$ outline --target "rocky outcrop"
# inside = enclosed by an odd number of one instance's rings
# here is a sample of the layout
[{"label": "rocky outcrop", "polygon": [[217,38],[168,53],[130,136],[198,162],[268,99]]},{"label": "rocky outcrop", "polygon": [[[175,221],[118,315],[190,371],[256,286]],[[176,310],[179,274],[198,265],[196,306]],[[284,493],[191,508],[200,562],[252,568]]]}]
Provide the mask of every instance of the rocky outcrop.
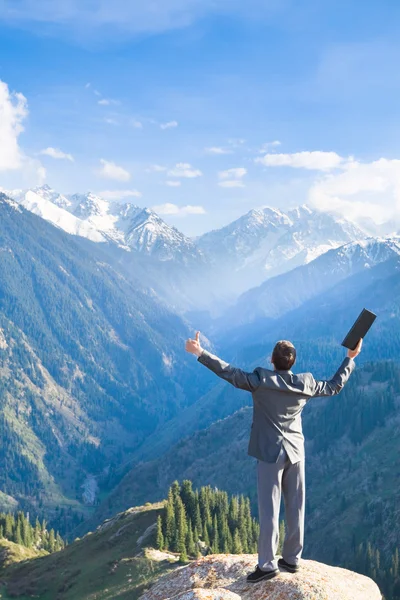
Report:
[{"label": "rocky outcrop", "polygon": [[381,600],[382,596],[377,586],[371,579],[351,571],[312,561],[302,561],[301,570],[295,575],[283,572],[272,580],[249,585],[246,581],[246,574],[254,569],[257,559],[255,555],[212,555],[204,557],[160,578],[152,588],[143,594],[140,600],[339,600]]}]

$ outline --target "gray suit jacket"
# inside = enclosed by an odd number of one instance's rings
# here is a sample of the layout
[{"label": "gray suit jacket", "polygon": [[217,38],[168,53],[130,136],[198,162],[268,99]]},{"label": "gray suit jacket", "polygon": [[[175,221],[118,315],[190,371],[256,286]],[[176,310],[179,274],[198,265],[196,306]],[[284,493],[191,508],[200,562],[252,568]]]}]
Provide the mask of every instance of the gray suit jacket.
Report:
[{"label": "gray suit jacket", "polygon": [[332,379],[328,381],[316,381],[311,373],[305,373],[296,375],[289,371],[275,371],[260,367],[249,373],[233,367],[205,350],[198,360],[216,374],[236,387],[252,393],[253,401],[253,422],[248,450],[248,454],[262,461],[273,463],[277,461],[282,448],[286,451],[292,464],[304,459],[304,438],[302,430],[301,413],[308,400],[313,397],[330,396],[338,394],[346,383],[355,367],[354,359],[345,358],[338,370]]}]

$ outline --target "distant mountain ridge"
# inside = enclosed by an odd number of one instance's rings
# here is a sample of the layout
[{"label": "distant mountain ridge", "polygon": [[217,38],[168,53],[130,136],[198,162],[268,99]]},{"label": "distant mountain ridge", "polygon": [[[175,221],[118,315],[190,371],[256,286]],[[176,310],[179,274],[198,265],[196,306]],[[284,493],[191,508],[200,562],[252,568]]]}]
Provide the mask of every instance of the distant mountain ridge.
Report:
[{"label": "distant mountain ridge", "polygon": [[267,280],[261,285],[246,292],[239,298],[236,304],[229,309],[218,327],[225,323],[228,328],[233,321],[236,326],[256,321],[261,318],[277,318],[287,312],[296,308],[309,299],[334,287],[343,280],[360,272],[367,270],[392,258],[400,257],[400,237],[398,238],[368,238],[346,244],[322,254],[312,261],[276,277]]},{"label": "distant mountain ridge", "polygon": [[[310,262],[322,254],[348,243],[366,238],[368,233],[351,222],[327,213],[318,212],[304,205],[286,212],[268,207],[252,210],[227,226],[192,239],[167,223],[151,209],[139,207],[134,204],[107,200],[93,193],[63,195],[45,185],[31,190],[14,190],[8,194],[30,211],[72,234],[87,238],[96,242],[111,242],[127,252],[138,252],[164,265],[166,279],[172,272],[173,298],[163,283],[160,289],[181,311],[210,309],[219,312],[234,301],[239,295],[273,277]],[[200,286],[203,293],[197,293]]]}]

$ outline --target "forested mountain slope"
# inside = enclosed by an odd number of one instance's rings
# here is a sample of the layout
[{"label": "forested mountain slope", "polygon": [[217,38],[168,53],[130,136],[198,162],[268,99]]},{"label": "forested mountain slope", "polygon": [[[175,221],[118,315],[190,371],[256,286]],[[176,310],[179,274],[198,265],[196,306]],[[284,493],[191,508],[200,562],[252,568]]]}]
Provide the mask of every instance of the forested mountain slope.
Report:
[{"label": "forested mountain slope", "polygon": [[183,343],[188,333],[184,323],[141,286],[123,276],[105,261],[103,251],[104,244],[98,245],[67,234],[0,195],[0,454],[1,462],[0,487],[7,502],[35,512],[45,510],[47,517],[57,517],[59,527],[72,520],[71,511],[81,508],[83,492],[88,502],[95,500],[96,487],[90,475],[111,470],[128,456],[159,423],[166,421],[194,400],[191,385],[203,386],[191,360],[183,354]]},{"label": "forested mountain slope", "polygon": [[[342,564],[353,558],[355,547],[362,542],[370,541],[388,556],[400,545],[400,534],[397,524],[400,517],[397,499],[399,488],[398,478],[399,472],[398,459],[400,448],[400,366],[393,362],[372,363],[356,370],[351,379],[340,395],[330,399],[312,399],[303,414],[306,440],[308,490],[306,557]],[[190,478],[196,486],[206,483],[235,494],[247,493],[256,507],[256,484],[255,461],[246,454],[252,413],[251,408],[244,408],[181,441],[166,454],[150,462],[139,464],[129,472],[110,496],[99,508],[96,515],[98,521],[129,505],[132,501],[141,503],[145,498],[155,501],[163,497],[170,483],[176,479]]]}]

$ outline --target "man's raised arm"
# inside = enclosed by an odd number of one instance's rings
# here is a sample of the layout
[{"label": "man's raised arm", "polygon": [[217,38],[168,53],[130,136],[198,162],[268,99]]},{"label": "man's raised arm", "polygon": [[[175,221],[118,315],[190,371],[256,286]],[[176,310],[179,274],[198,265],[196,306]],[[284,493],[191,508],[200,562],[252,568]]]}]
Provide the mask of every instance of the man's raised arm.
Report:
[{"label": "man's raised arm", "polygon": [[348,380],[355,367],[354,359],[358,356],[361,351],[362,345],[362,338],[354,350],[348,350],[347,356],[331,380],[323,381],[317,381],[312,376],[311,387],[311,391],[310,395],[314,397],[331,396],[339,394],[342,389]]},{"label": "man's raised arm", "polygon": [[252,392],[256,390],[260,384],[260,377],[257,369],[251,373],[246,372],[234,367],[203,349],[200,344],[200,332],[197,332],[195,339],[188,339],[186,343],[186,351],[197,356],[199,361],[221,378],[230,383],[234,386],[240,389]]}]

